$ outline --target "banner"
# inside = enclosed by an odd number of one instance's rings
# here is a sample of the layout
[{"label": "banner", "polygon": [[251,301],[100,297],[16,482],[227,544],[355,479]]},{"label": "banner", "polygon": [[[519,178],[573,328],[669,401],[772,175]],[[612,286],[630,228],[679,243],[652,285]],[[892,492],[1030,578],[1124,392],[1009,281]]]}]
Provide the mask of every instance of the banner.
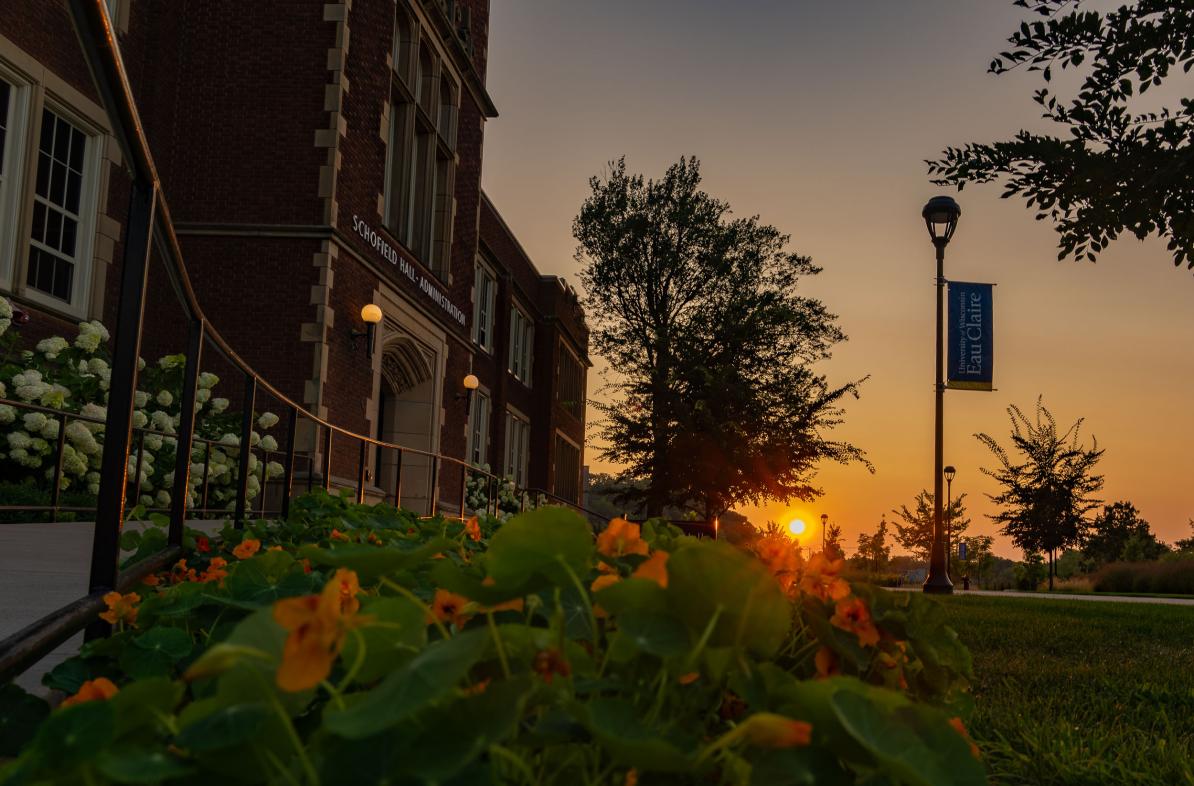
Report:
[{"label": "banner", "polygon": [[950,282],[947,287],[948,309],[948,337],[947,388],[992,391],[993,369],[992,284]]}]

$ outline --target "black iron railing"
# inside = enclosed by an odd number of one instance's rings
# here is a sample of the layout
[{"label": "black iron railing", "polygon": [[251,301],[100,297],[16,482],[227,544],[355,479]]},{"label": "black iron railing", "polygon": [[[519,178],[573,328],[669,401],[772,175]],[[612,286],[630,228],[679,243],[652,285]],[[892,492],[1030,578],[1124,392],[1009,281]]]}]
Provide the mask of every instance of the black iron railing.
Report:
[{"label": "black iron railing", "polygon": [[[98,618],[106,591],[126,589],[180,557],[186,522],[206,515],[228,516],[227,507],[212,507],[209,497],[212,450],[218,448],[237,462],[231,518],[239,528],[249,516],[288,515],[297,479],[310,488],[349,487],[361,503],[376,489],[367,481],[371,454],[393,452],[392,491],[383,492],[385,500],[402,505],[404,475],[414,471],[412,458],[426,465],[429,516],[440,510],[440,489],[450,472],[460,477],[459,513],[465,515],[470,478],[484,487],[484,511],[499,513],[500,491],[509,481],[457,458],[410,448],[353,432],[310,412],[260,376],[232,348],[207,319],[195,296],[133,97],[105,0],[69,0],[70,10],[131,179],[131,196],[125,234],[106,417],[102,419],[14,400],[0,402],[19,410],[40,412],[59,421],[49,505],[0,506],[0,511],[46,512],[53,521],[63,513],[94,513],[94,530],[87,594],[0,642],[0,683],[20,673],[83,628],[89,637],[106,635],[108,626]],[[173,433],[134,424],[150,258],[160,258],[186,324],[186,346],[178,423]],[[165,549],[121,571],[119,539],[130,493],[139,494],[147,437],[177,439],[170,506],[157,509],[169,517]],[[239,374],[243,385],[240,430],[236,444],[195,434],[198,384],[204,353],[213,351]],[[61,505],[64,441],[69,420],[104,426],[98,493],[93,508]],[[264,394],[281,408],[286,424],[285,447],[267,451],[253,444],[255,416]],[[543,500],[575,508],[599,525],[604,519],[574,503],[538,489],[514,489],[519,509]],[[348,483],[334,483],[333,451],[345,440],[355,447],[355,461],[349,461]],[[248,490],[254,451],[262,455],[257,504]],[[268,495],[270,455],[282,458],[282,474]],[[194,488],[194,504],[189,503],[192,465],[202,466],[203,475]],[[277,499],[275,508],[266,506],[270,495]],[[135,462],[130,482],[129,455]]]}]

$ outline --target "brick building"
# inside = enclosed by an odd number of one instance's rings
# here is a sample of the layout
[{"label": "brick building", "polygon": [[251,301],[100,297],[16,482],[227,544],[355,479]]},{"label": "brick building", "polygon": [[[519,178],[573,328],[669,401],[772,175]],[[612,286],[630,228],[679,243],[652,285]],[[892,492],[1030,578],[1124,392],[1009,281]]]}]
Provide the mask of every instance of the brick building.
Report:
[{"label": "brick building", "polygon": [[[338,425],[396,443],[492,466],[520,484],[579,501],[583,460],[587,331],[575,291],[557,277],[541,276],[480,187],[484,125],[498,114],[485,88],[489,0],[357,0],[285,4],[231,0],[107,0],[195,291],[211,322],[246,361],[284,393]],[[120,157],[62,0],[31,0],[5,15],[0,40],[0,290],[33,315],[27,335],[69,332],[73,321],[113,317],[128,187]],[[350,482],[358,458],[348,444],[332,448],[332,479]],[[403,504],[425,506],[431,490],[406,468]],[[363,340],[362,307],[379,306],[382,314],[371,355]],[[389,490],[388,457],[370,460],[369,480],[375,493]],[[439,477],[441,510],[455,512],[460,480]],[[470,397],[463,387],[469,373],[481,383]],[[305,449],[317,455],[321,443],[308,437]]]}]

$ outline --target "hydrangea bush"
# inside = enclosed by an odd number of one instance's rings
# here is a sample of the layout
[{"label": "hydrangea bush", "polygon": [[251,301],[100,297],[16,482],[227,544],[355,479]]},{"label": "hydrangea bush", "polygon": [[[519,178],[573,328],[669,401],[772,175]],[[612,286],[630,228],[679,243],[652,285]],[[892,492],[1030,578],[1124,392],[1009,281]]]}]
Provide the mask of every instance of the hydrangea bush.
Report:
[{"label": "hydrangea bush", "polygon": [[[22,350],[12,323],[12,305],[0,296],[0,398],[104,420],[112,371],[108,330],[98,321],[82,322],[73,342],[57,335],[38,342],[33,350]],[[7,483],[46,490],[46,500],[55,475],[55,454],[60,429],[65,428],[60,488],[95,496],[98,492],[104,426],[99,423],[24,410],[9,404],[0,404],[0,475]],[[175,492],[174,472],[185,356],[168,354],[152,365],[140,360],[139,388],[135,395],[134,428],[148,430],[135,433],[128,469],[130,482],[136,484],[136,502],[149,508],[167,508]],[[220,378],[211,372],[200,373],[196,402],[196,436],[219,441],[208,454],[203,442],[193,444],[188,504],[194,508],[207,467],[209,507],[234,507],[241,414],[229,411],[229,399],[213,395]],[[282,475],[279,461],[261,462],[256,454],[249,455],[248,499],[260,493],[262,482]],[[266,432],[279,422],[277,416],[266,411],[258,417],[251,444],[263,451],[277,451],[276,438]]]},{"label": "hydrangea bush", "polygon": [[225,529],[218,540],[198,539],[186,558],[127,593],[104,598],[115,635],[91,642],[48,674],[44,682],[68,698],[55,708],[11,685],[0,691],[0,754],[15,757],[0,769],[0,780],[11,783],[448,784],[897,784],[978,786],[985,771],[965,729],[970,658],[934,602],[913,593],[889,593],[842,579],[842,561],[818,555],[804,563],[790,541],[763,538],[750,553],[717,541],[697,541],[663,522],[612,521],[599,535],[568,509],[545,507],[500,521],[423,519],[386,505],[364,506],[319,491],[295,501],[291,519]]},{"label": "hydrangea bush", "polygon": [[523,493],[518,487],[513,477],[509,475],[503,476],[493,486],[487,474],[492,472],[490,464],[473,465],[480,472],[469,472],[467,476],[465,502],[467,511],[482,512],[489,510],[493,505],[494,499],[492,495],[496,492],[497,510],[497,518],[503,521],[516,513],[526,510],[531,510],[546,504],[546,498],[541,494]]}]

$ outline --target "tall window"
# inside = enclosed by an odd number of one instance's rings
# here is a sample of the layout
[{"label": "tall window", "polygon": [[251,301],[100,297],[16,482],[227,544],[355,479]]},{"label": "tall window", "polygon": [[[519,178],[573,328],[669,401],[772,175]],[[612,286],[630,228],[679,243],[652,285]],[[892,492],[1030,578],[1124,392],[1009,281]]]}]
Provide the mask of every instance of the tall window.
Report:
[{"label": "tall window", "polygon": [[82,264],[81,254],[90,222],[82,207],[85,190],[85,167],[87,159],[88,138],[84,132],[62,117],[46,108],[43,112],[38,158],[29,259],[26,280],[28,286],[71,304],[78,284],[78,270]]},{"label": "tall window", "polygon": [[585,401],[584,378],[584,370],[582,364],[566,345],[561,342],[559,357],[557,395],[558,400],[562,408],[578,418],[583,414]]},{"label": "tall window", "polygon": [[579,500],[580,490],[580,448],[557,431],[555,450],[555,494],[567,500]]},{"label": "tall window", "polygon": [[469,444],[468,453],[470,461],[476,465],[482,465],[488,463],[489,444],[490,399],[487,395],[478,390],[472,393],[472,404],[469,419]]},{"label": "tall window", "polygon": [[528,476],[529,442],[530,436],[530,424],[527,419],[512,412],[506,412],[506,460],[504,472],[507,476],[512,477],[519,488],[526,488]]},{"label": "tall window", "polygon": [[456,83],[424,32],[400,1],[396,14],[387,172],[385,194],[385,223],[392,233],[438,277],[446,280],[449,266],[454,208],[454,181],[457,105],[459,93]]},{"label": "tall window", "polygon": [[514,377],[529,387],[531,383],[534,332],[532,320],[521,310],[516,305],[511,308],[509,370]]},{"label": "tall window", "polygon": [[11,285],[12,260],[16,246],[14,241],[17,208],[20,132],[16,127],[18,90],[16,86],[0,78],[0,283],[6,288]]},{"label": "tall window", "polygon": [[485,351],[492,353],[497,282],[495,276],[486,265],[478,261],[476,265],[474,289],[473,338],[474,342]]}]

